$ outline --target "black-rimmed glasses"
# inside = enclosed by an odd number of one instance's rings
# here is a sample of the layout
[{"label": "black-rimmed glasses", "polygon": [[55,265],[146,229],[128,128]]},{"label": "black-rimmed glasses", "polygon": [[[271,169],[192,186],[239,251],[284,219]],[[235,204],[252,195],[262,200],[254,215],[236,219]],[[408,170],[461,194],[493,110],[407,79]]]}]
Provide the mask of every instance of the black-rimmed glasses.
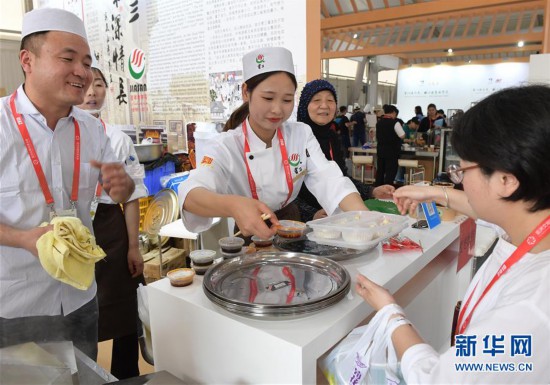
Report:
[{"label": "black-rimmed glasses", "polygon": [[467,170],[477,168],[480,166],[478,164],[460,168],[459,165],[455,164],[451,164],[447,169],[447,173],[450,179],[453,183],[458,184],[462,182],[464,177],[464,172]]}]

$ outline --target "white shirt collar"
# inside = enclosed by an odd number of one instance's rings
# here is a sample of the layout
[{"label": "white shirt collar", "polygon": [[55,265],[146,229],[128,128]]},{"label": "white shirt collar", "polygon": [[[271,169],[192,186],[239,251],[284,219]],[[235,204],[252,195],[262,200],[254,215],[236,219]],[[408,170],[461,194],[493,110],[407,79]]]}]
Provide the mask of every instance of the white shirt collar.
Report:
[{"label": "white shirt collar", "polygon": [[[18,113],[22,115],[37,115],[42,116],[42,114],[37,110],[35,106],[30,100],[26,94],[22,83],[17,90],[17,94],[15,100],[16,108]],[[68,117],[72,117],[76,119],[75,114],[75,108],[76,107],[72,106]]]},{"label": "white shirt collar", "polygon": [[[266,146],[265,142],[256,135],[251,126],[248,117],[246,119],[247,133],[248,141],[250,148],[251,152],[265,150]],[[272,144],[271,148],[278,146],[277,134],[275,131],[275,135],[272,139]]]}]

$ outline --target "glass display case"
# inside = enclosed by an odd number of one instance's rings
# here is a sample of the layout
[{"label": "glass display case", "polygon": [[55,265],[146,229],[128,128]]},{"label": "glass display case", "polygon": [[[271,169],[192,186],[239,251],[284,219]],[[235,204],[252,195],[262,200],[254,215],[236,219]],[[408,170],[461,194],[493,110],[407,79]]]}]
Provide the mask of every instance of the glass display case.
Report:
[{"label": "glass display case", "polygon": [[438,173],[445,172],[450,164],[458,164],[460,159],[456,154],[452,146],[452,129],[443,128],[441,131],[440,148]]}]

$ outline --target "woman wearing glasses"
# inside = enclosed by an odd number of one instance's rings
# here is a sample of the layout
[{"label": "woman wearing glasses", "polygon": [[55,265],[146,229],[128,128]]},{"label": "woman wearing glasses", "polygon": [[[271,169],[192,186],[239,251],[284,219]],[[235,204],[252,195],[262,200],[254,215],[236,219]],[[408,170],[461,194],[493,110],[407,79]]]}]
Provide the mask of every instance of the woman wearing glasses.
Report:
[{"label": "woman wearing glasses", "polygon": [[[467,111],[453,130],[453,145],[461,160],[460,165],[449,170],[451,181],[463,183],[464,191],[433,187],[404,186],[394,192],[394,199],[402,212],[415,208],[418,202],[432,200],[498,226],[505,231],[490,256],[472,280],[463,301],[457,324],[455,346],[441,353],[426,344],[407,320],[390,293],[365,277],[359,275],[356,290],[374,309],[394,314],[386,326],[401,362],[401,368],[407,384],[506,384],[511,383],[550,384],[550,368],[547,350],[550,339],[550,183],[550,163],[547,158],[550,145],[550,86],[533,85],[523,87],[506,89],[491,95]],[[534,108],[538,111],[537,115],[526,113]]]}]

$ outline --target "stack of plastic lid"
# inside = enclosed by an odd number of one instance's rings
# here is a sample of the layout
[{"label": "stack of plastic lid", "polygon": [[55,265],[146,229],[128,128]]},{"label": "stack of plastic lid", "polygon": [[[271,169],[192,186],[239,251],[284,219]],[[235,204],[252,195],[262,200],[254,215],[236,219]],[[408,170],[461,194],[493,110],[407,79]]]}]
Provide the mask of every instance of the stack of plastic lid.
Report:
[{"label": "stack of plastic lid", "polygon": [[195,250],[190,252],[191,265],[192,269],[199,275],[204,275],[205,272],[214,264],[214,260],[216,256],[216,252],[213,250]]}]

